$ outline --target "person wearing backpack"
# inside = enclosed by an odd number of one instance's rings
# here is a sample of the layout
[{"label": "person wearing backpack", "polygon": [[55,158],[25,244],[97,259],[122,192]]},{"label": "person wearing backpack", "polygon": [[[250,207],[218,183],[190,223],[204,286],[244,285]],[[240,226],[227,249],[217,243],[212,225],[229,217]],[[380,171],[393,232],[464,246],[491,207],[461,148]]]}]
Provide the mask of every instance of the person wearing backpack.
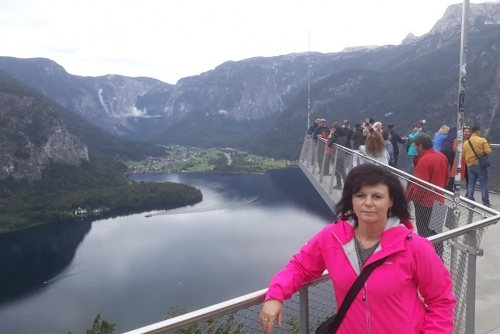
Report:
[{"label": "person wearing backpack", "polygon": [[467,165],[469,178],[467,188],[467,192],[466,197],[469,199],[474,201],[474,190],[476,181],[479,181],[481,194],[483,205],[491,207],[489,199],[488,172],[488,166],[482,166],[479,162],[479,157],[486,156],[492,152],[487,140],[481,136],[481,130],[479,126],[476,125],[471,128],[471,137],[466,141],[464,141],[463,148],[463,153]]}]

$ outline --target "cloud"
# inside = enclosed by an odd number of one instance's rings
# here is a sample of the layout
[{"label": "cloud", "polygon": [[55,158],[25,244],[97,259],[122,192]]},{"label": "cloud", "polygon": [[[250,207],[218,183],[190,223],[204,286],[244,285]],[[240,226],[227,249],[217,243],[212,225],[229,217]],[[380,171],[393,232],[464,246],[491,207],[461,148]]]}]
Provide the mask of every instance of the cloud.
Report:
[{"label": "cloud", "polygon": [[455,4],[458,0],[353,0],[349,1],[303,0],[180,0],[174,1],[152,0],[88,0],[84,1],[68,0],[17,0],[4,3],[0,12],[0,43],[3,55],[25,58],[30,57],[44,57],[55,61],[72,74],[86,76],[99,76],[109,74],[152,77],[173,84],[180,78],[199,74],[212,69],[226,61],[235,61],[258,56],[268,57],[311,50],[324,53],[341,51],[347,46],[399,44],[410,32],[418,36],[428,32],[451,4]]},{"label": "cloud", "polygon": [[129,111],[129,113],[122,114],[120,117],[125,118],[155,118],[162,117],[159,115],[148,115],[147,111],[147,107],[142,110],[134,106]]}]

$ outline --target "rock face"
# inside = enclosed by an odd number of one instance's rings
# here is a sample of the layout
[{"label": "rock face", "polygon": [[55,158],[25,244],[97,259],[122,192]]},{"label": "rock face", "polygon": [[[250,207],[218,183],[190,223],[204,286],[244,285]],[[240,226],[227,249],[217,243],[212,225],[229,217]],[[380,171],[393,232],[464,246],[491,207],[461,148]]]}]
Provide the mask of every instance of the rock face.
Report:
[{"label": "rock face", "polygon": [[40,178],[43,170],[49,163],[56,163],[73,165],[77,166],[89,159],[87,146],[71,133],[66,128],[46,103],[24,91],[5,83],[0,83],[0,179],[11,177],[18,179],[34,180]]}]

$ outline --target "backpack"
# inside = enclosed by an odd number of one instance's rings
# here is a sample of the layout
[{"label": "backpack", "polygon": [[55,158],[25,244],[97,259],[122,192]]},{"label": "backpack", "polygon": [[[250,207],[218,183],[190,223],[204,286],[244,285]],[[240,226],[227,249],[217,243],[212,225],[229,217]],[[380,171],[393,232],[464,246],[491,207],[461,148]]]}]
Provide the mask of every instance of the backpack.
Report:
[{"label": "backpack", "polygon": [[406,150],[408,154],[409,152],[409,150],[412,144],[412,140],[409,138],[408,137],[406,145]]}]

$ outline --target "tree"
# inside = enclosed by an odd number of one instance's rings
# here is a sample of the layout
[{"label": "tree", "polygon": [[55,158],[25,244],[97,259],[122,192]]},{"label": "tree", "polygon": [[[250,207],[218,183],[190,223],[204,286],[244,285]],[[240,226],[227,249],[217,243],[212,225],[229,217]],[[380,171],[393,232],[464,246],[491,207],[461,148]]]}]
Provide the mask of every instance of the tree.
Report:
[{"label": "tree", "polygon": [[109,323],[101,318],[99,313],[94,320],[92,327],[92,328],[87,330],[85,334],[112,334],[114,331],[116,325],[114,324]]}]

